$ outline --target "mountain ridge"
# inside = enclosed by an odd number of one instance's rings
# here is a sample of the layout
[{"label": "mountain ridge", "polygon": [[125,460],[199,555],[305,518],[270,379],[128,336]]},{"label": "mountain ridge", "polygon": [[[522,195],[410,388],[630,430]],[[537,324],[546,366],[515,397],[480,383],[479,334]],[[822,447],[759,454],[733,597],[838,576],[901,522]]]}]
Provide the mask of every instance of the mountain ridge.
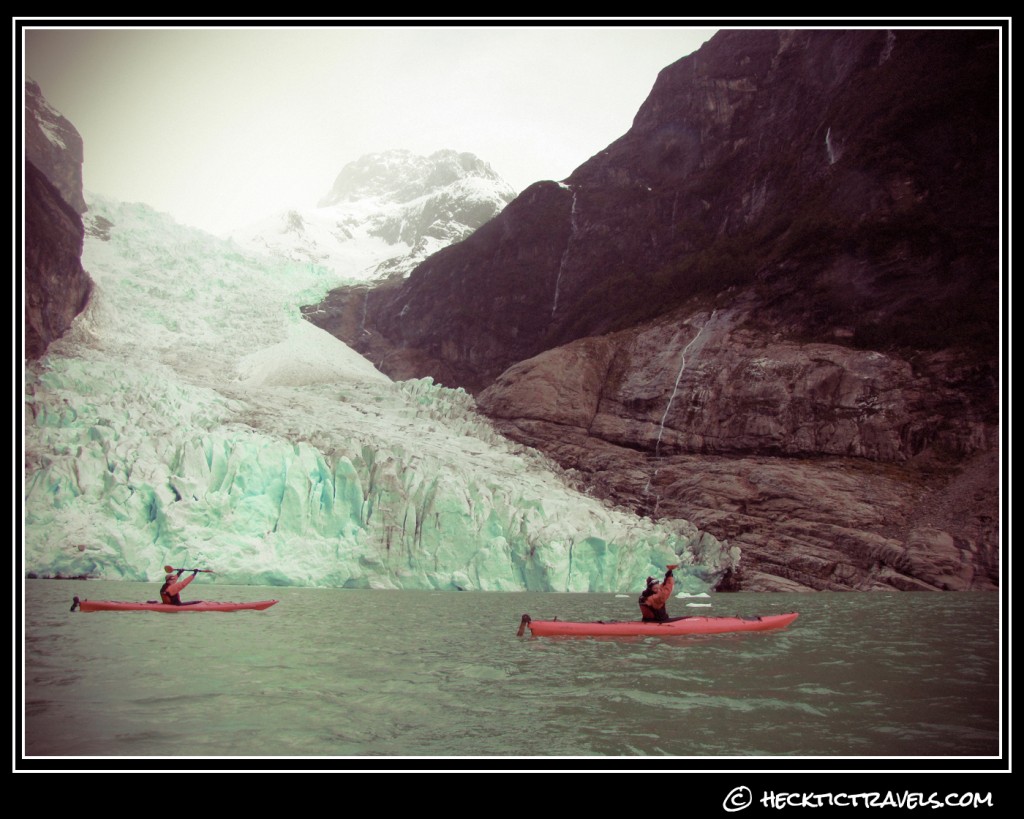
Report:
[{"label": "mountain ridge", "polygon": [[502,210],[514,196],[512,188],[499,177],[487,163],[472,154],[445,149],[424,157],[402,149],[369,154],[347,163],[316,208],[289,209],[229,234],[244,249],[335,268],[351,280],[362,281],[404,276],[427,257],[453,242],[461,241]]},{"label": "mountain ridge", "polygon": [[[748,588],[993,588],[998,577],[998,477],[991,454],[998,450],[998,145],[998,34],[992,31],[880,30],[721,31],[696,52],[663,69],[628,132],[561,181],[536,182],[465,241],[430,257],[401,282],[332,292],[319,306],[315,322],[344,339],[395,378],[430,376],[471,391],[510,436],[537,447],[577,474],[588,490],[642,513],[698,516],[711,531],[743,538]],[[990,480],[980,498],[948,517],[941,535],[916,529],[915,506],[983,463]],[[666,459],[713,465],[722,495],[705,505]],[[926,542],[940,552],[953,542],[951,562],[925,566],[915,550]],[[701,351],[690,349],[711,317],[730,315]],[[861,514],[868,498],[888,496],[884,515]],[[750,494],[752,461],[771,460]],[[852,462],[865,486],[840,477]],[[842,484],[842,490],[815,493],[809,487]],[[771,510],[790,507],[793,525]]]}]

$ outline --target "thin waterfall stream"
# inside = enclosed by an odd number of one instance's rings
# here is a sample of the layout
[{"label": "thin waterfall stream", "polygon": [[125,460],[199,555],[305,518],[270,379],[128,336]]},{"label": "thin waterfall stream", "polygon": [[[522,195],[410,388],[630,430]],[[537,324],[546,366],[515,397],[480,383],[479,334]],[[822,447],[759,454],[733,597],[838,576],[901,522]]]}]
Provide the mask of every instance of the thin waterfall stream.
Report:
[{"label": "thin waterfall stream", "polygon": [[[680,366],[666,407],[660,421],[654,454],[655,459],[660,458],[660,448],[666,421],[677,394],[682,375],[687,365],[687,356],[690,350],[697,342],[707,328],[715,318],[718,310],[713,310],[711,314],[691,340],[686,344],[681,353]],[[655,468],[654,472],[649,476],[643,492],[645,496],[649,495],[651,483],[657,475],[659,470]],[[654,509],[656,515],[659,500],[656,496]]]},{"label": "thin waterfall stream", "polygon": [[558,306],[560,284],[561,278],[567,262],[572,244],[578,229],[577,218],[577,195],[574,190],[573,195],[570,218],[570,233],[560,261],[560,265],[556,279],[551,317],[554,316]]}]

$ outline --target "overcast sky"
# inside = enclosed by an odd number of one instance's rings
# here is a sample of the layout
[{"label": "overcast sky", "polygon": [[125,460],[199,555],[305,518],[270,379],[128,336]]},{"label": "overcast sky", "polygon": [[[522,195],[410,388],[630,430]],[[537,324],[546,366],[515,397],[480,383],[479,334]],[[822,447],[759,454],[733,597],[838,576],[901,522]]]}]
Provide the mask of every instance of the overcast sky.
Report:
[{"label": "overcast sky", "polygon": [[288,207],[314,207],[345,164],[371,152],[401,148],[424,154],[445,148],[477,154],[519,191],[540,179],[561,179],[627,131],[661,68],[695,51],[714,30],[680,25],[536,27],[527,25],[457,28],[435,24],[372,28],[352,23],[331,26],[167,29],[25,28],[25,74],[39,83],[46,100],[74,124],[84,139],[86,190],[128,201],[142,201],[186,223],[218,234]]}]

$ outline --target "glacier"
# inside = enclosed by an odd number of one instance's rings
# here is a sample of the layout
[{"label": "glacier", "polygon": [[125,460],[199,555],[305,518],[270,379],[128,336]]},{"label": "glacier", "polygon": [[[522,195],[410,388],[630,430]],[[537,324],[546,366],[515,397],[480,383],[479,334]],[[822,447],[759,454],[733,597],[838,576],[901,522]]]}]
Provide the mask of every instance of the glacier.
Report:
[{"label": "glacier", "polygon": [[356,588],[518,591],[633,591],[670,563],[679,563],[678,587],[691,595],[705,592],[740,559],[739,550],[682,520],[652,520],[615,509],[574,489],[572,477],[535,451],[502,438],[476,409],[472,396],[425,379],[394,383],[346,345],[301,318],[300,310],[346,280],[334,268],[246,251],[233,242],[178,224],[148,207],[90,195],[83,263],[95,282],[93,298],[67,334],[24,370],[24,447],[23,564],[28,576],[83,576],[158,582],[165,564],[213,569],[203,582]]}]

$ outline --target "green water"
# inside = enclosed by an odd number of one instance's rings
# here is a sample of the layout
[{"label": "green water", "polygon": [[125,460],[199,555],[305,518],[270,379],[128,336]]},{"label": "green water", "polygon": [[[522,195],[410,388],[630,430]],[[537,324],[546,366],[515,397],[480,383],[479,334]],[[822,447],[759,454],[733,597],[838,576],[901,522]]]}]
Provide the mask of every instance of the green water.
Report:
[{"label": "green water", "polygon": [[265,612],[164,614],[68,612],[72,596],[142,601],[156,596],[154,584],[26,580],[24,614],[23,750],[26,757],[334,757],[697,758],[814,757],[986,757],[1000,754],[999,598],[992,594],[748,594],[711,596],[711,607],[687,608],[685,599],[670,602],[672,614],[747,615],[800,611],[800,617],[787,631],[676,638],[520,638],[515,635],[523,612],[536,618],[587,619],[634,618],[634,599],[598,594],[394,592],[221,586],[205,591],[208,599],[247,600],[277,597],[282,602]]}]

